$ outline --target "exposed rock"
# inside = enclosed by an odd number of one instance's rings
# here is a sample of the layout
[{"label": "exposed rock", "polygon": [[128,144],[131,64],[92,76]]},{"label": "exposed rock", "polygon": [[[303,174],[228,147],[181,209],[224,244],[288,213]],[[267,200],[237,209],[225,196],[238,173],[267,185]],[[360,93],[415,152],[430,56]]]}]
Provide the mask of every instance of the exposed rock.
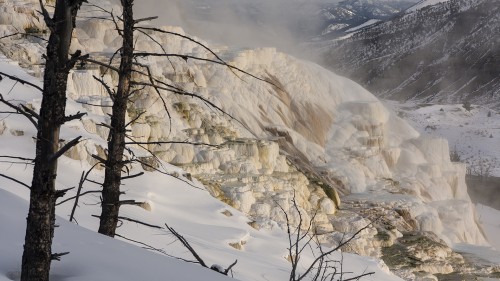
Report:
[{"label": "exposed rock", "polygon": [[4,135],[2,134],[5,132],[6,128],[7,128],[4,120],[1,120],[0,123],[0,135]]},{"label": "exposed rock", "polygon": [[228,210],[223,210],[225,211],[221,212],[223,214],[228,217],[230,217],[234,215]]},{"label": "exposed rock", "polygon": [[382,248],[382,257],[387,265],[391,268],[401,271],[419,272],[420,271],[435,274],[448,274],[453,272],[464,263],[463,257],[459,254],[455,253],[441,240],[435,234],[428,232],[409,232],[403,233],[403,237],[397,239],[396,243],[389,247]]},{"label": "exposed rock", "polygon": [[16,136],[24,136],[24,131],[15,129],[12,129],[9,131],[11,135]]},{"label": "exposed rock", "polygon": [[152,156],[147,156],[149,157],[139,157],[140,162],[141,160],[141,165],[144,170],[147,171],[152,172],[159,168],[159,164],[157,158]]}]

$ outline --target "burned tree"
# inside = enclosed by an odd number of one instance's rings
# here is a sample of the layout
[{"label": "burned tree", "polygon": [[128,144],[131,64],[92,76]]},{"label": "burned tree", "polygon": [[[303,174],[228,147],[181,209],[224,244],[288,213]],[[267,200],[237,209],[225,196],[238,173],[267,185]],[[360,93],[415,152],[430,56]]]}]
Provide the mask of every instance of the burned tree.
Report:
[{"label": "burned tree", "polygon": [[118,30],[123,39],[123,44],[121,50],[121,60],[118,74],[119,74],[118,86],[116,92],[111,95],[113,102],[110,129],[108,140],[108,156],[105,162],[105,177],[103,185],[102,200],[102,211],[100,219],[99,233],[109,236],[114,237],[118,221],[118,217],[120,204],[120,190],[122,171],[124,164],[125,137],[126,133],[126,123],[127,105],[131,87],[131,80],[133,63],[134,41],[134,34],[133,0],[121,0],[123,11],[123,31]]},{"label": "burned tree", "polygon": [[41,281],[49,280],[49,275],[51,260],[60,258],[61,254],[53,254],[51,250],[52,240],[54,235],[55,213],[55,203],[57,198],[62,196],[64,192],[56,190],[55,181],[57,174],[57,163],[60,156],[79,141],[79,138],[74,139],[61,148],[59,138],[61,126],[66,122],[81,118],[82,114],[70,116],[65,116],[67,79],[69,72],[81,57],[81,51],[70,56],[69,51],[77,13],[84,0],[56,0],[54,13],[51,17],[40,0],[40,5],[45,22],[50,31],[45,57],[46,61],[43,85],[43,96],[39,114],[24,110],[27,114],[31,115],[32,119],[37,119],[37,127],[36,150],[30,197],[30,202],[22,263],[21,281],[28,281],[34,280]]}]

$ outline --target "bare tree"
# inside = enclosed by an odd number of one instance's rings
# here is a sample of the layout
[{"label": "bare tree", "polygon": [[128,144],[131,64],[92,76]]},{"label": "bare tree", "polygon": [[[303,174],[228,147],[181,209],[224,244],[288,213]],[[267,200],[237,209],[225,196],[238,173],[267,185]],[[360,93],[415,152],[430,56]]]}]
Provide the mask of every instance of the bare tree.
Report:
[{"label": "bare tree", "polygon": [[[292,226],[289,215],[282,206],[275,202],[285,215],[287,232],[289,245],[288,248],[288,259],[291,264],[291,268],[289,277],[289,281],[299,281],[303,280],[318,281],[339,281],[358,280],[363,277],[374,274],[374,272],[369,272],[347,277],[348,274],[355,274],[352,272],[344,272],[343,267],[343,257],[339,260],[332,259],[332,253],[340,250],[358,236],[364,230],[372,226],[373,222],[360,229],[351,236],[341,240],[339,244],[335,247],[326,249],[322,244],[320,240],[321,236],[327,235],[332,233],[324,233],[320,234],[315,230],[314,221],[317,211],[313,214],[308,224],[304,219],[303,214],[296,201],[295,191],[292,200],[292,205],[294,210],[298,215],[299,220],[296,227]],[[300,262],[306,253],[312,254],[313,258],[312,262],[308,263]]]},{"label": "bare tree", "polygon": [[20,114],[24,115],[37,128],[36,147],[32,183],[30,187],[30,202],[22,262],[21,281],[48,281],[51,261],[58,260],[67,253],[52,253],[51,247],[54,234],[55,220],[55,203],[57,198],[63,196],[67,190],[56,190],[55,181],[57,174],[57,166],[58,158],[79,142],[80,137],[74,139],[61,147],[59,138],[61,125],[69,121],[81,118],[84,114],[80,113],[69,116],[65,116],[67,79],[69,72],[80,58],[84,58],[79,51],[70,55],[69,51],[77,14],[84,0],[56,0],[54,13],[51,17],[40,0],[41,14],[50,32],[45,55],[45,68],[43,84],[43,89],[30,83],[4,73],[1,74],[18,82],[29,85],[42,91],[43,97],[39,113],[25,106],[11,103],[0,96],[0,101]]},{"label": "bare tree", "polygon": [[133,15],[133,0],[121,0],[123,11],[122,17],[123,23],[123,30],[119,32],[123,38],[123,42],[121,50],[121,60],[118,74],[119,78],[117,90],[112,95],[113,102],[110,129],[108,140],[108,156],[105,163],[105,177],[103,185],[102,200],[102,211],[100,219],[99,233],[109,236],[114,237],[118,222],[118,218],[120,203],[120,188],[124,163],[123,157],[125,148],[126,123],[127,105],[130,93],[134,51],[134,27],[135,23]]}]

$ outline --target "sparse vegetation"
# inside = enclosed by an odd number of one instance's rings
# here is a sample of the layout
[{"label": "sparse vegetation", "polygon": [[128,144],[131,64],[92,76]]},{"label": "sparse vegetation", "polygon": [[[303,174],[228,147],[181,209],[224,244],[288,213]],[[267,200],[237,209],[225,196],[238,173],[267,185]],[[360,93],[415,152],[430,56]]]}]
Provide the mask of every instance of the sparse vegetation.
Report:
[{"label": "sparse vegetation", "polygon": [[453,162],[461,162],[461,159],[459,154],[456,148],[456,145],[455,148],[452,150],[450,150],[450,161]]},{"label": "sparse vegetation", "polygon": [[26,34],[39,34],[44,32],[39,28],[37,26],[31,25],[29,25],[25,27],[24,30]]},{"label": "sparse vegetation", "polygon": [[465,101],[464,103],[463,101],[462,107],[466,110],[470,112],[472,110],[472,106],[470,102],[469,101]]}]

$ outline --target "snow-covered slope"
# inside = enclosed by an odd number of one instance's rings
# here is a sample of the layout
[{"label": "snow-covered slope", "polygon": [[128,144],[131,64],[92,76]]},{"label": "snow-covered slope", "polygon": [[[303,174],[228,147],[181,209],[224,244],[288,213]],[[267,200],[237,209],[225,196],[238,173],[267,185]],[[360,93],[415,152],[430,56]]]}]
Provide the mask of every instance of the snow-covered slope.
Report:
[{"label": "snow-covered slope", "polygon": [[418,1],[414,0],[391,0],[385,1],[375,0],[347,0],[336,3],[326,3],[321,6],[319,21],[323,23],[323,30],[321,36],[315,39],[317,40],[334,39],[357,30],[362,27],[370,25],[382,20],[387,20],[392,18],[400,13]]},{"label": "snow-covered slope", "polygon": [[[51,279],[58,280],[100,280],[104,281],[123,280],[162,280],[195,281],[204,280],[219,281],[232,279],[202,267],[150,252],[117,240],[96,233],[75,225],[62,218],[57,218],[58,227],[53,249],[62,252],[71,252],[59,262],[54,262],[51,271]],[[28,207],[28,202],[0,188],[0,204],[1,208],[0,221],[4,226],[0,231],[2,239],[0,243],[0,281],[19,280],[20,276],[22,247],[24,243],[25,223],[25,217]]]},{"label": "snow-covered slope", "polygon": [[406,12],[412,12],[423,8],[429,6],[435,5],[439,3],[449,1],[447,0],[423,0],[419,2],[406,10]]}]

